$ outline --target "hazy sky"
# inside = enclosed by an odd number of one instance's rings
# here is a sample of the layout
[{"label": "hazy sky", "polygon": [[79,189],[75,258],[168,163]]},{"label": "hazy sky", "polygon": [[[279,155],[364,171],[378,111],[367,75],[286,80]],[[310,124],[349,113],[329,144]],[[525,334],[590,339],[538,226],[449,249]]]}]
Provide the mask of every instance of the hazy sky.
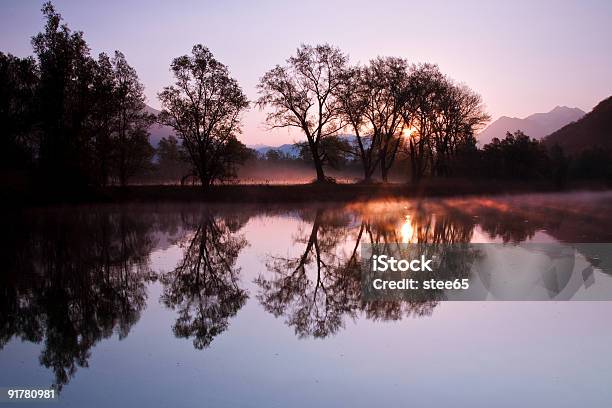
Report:
[{"label": "hazy sky", "polygon": [[[545,112],[561,104],[589,111],[599,101],[612,94],[612,1],[430,1],[313,1],[241,1],[89,0],[69,1],[57,0],[53,3],[72,29],[83,30],[93,53],[121,50],[136,69],[145,86],[149,105],[160,108],[156,93],[172,81],[168,68],[172,58],[188,53],[196,42],[206,45],[220,61],[227,65],[250,99],[257,99],[256,84],[263,73],[292,54],[299,44],[328,42],[338,46],[350,56],[352,62],[364,62],[379,55],[402,56],[413,62],[435,62],[449,76],[468,85],[483,96],[488,110],[494,119],[502,115],[523,117],[536,112]],[[42,29],[41,1],[23,0],[0,0],[0,50],[22,56],[31,54],[30,37]],[[244,115],[243,141],[248,144],[262,143],[281,144],[299,139],[299,134],[290,134],[286,131],[268,132],[263,124],[264,114],[253,108]]]}]

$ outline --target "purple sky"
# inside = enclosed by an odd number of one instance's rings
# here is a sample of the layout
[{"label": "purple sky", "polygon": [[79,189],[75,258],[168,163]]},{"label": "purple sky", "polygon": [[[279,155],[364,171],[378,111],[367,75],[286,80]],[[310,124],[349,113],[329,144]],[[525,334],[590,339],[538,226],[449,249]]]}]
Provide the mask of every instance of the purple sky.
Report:
[{"label": "purple sky", "polygon": [[[168,69],[171,58],[188,53],[194,44],[201,43],[209,47],[216,57],[227,65],[251,101],[257,98],[255,86],[262,74],[294,53],[298,44],[328,42],[338,46],[349,54],[352,62],[364,62],[376,56],[402,56],[413,62],[435,62],[448,75],[468,85],[482,95],[488,110],[494,119],[502,115],[523,117],[536,112],[546,112],[560,104],[589,111],[599,101],[612,94],[612,1],[446,1],[398,1],[266,1],[134,1],[94,0],[68,1],[56,0],[55,5],[71,28],[83,30],[93,53],[120,49],[138,72],[145,86],[149,105],[160,108],[155,94],[172,81]],[[21,0],[3,0],[0,4],[0,50],[22,56],[31,54],[30,37],[42,29],[41,1]],[[301,135],[284,131],[268,132],[263,123],[264,114],[253,108],[244,115],[243,141],[248,144],[262,143],[279,144],[298,140]]]}]

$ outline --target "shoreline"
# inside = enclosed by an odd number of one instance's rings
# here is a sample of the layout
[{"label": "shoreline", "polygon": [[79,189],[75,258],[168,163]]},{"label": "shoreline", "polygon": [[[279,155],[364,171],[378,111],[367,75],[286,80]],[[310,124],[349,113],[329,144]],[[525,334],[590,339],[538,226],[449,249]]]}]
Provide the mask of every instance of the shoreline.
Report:
[{"label": "shoreline", "polygon": [[481,195],[496,195],[582,191],[600,191],[611,190],[612,186],[601,183],[573,182],[561,189],[555,187],[548,182],[478,181],[459,179],[447,179],[443,180],[428,180],[418,184],[405,183],[373,184],[303,184],[281,185],[215,185],[205,192],[198,186],[158,185],[136,185],[125,187],[111,187],[78,194],[51,195],[40,192],[36,194],[6,190],[1,194],[4,207],[33,207],[62,204],[125,203],[140,202],[185,202],[253,204],[364,201],[376,199],[400,199]]}]

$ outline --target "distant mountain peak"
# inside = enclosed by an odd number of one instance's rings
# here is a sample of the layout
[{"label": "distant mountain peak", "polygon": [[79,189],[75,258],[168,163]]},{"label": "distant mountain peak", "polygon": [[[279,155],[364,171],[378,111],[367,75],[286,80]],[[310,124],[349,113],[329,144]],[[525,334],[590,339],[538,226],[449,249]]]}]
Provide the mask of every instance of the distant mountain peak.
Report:
[{"label": "distant mountain peak", "polygon": [[586,114],[587,113],[581,110],[581,109],[576,107],[572,108],[567,106],[558,105],[549,112],[568,111],[581,112],[584,114]]},{"label": "distant mountain peak", "polygon": [[[175,131],[171,127],[157,123],[153,123],[149,128],[149,140],[152,146],[156,147],[159,145],[159,141],[163,138],[166,138],[172,135],[173,136],[175,135]],[[160,111],[147,105],[145,105],[144,111],[150,114],[157,116],[159,115]]]},{"label": "distant mountain peak", "polygon": [[506,133],[521,130],[527,135],[538,140],[570,123],[574,122],[584,116],[585,112],[578,108],[573,108],[558,105],[548,112],[542,113],[535,113],[524,118],[502,116],[485,128],[477,137],[478,142],[481,146],[491,142],[496,137],[500,139],[504,138]]},{"label": "distant mountain peak", "polygon": [[150,114],[152,114],[156,116],[162,111],[160,111],[148,105],[145,105],[144,111]]}]

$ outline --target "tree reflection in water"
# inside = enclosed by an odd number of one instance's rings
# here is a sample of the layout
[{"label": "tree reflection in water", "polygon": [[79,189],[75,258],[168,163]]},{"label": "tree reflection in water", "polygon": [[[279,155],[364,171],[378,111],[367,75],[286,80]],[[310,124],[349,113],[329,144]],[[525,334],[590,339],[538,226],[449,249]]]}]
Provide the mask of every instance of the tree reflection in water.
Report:
[{"label": "tree reflection in water", "polygon": [[29,341],[44,344],[39,360],[41,364],[54,372],[54,386],[59,390],[72,378],[79,367],[87,367],[91,348],[99,341],[117,332],[120,339],[124,338],[140,317],[146,302],[146,283],[154,277],[149,268],[149,255],[154,245],[150,232],[150,221],[145,217],[131,217],[122,212],[93,211],[85,213],[47,213],[29,216],[29,221],[12,220],[14,234],[1,244],[7,270],[1,276],[0,348],[14,336]]},{"label": "tree reflection in water", "polygon": [[[472,218],[446,211],[434,211],[419,205],[410,209],[410,216],[401,208],[394,208],[391,212],[389,205],[357,204],[342,208],[318,208],[314,214],[303,212],[303,220],[313,222],[310,232],[297,237],[294,243],[305,248],[298,256],[290,258],[269,257],[267,264],[271,276],[260,275],[255,282],[261,288],[257,298],[265,309],[277,317],[284,317],[288,325],[293,327],[298,337],[325,337],[336,333],[344,324],[345,319],[354,319],[362,312],[366,318],[377,320],[398,320],[404,317],[430,315],[442,295],[442,291],[413,291],[408,298],[399,298],[395,301],[374,301],[366,302],[362,300],[361,266],[358,260],[358,250],[361,242],[379,245],[383,250],[395,247],[408,238],[413,242],[435,244],[464,243],[471,241],[474,225]],[[453,254],[453,264],[439,272],[437,278],[459,278],[467,276],[473,254],[466,249]],[[446,246],[440,245],[433,248],[442,256],[448,250]]]},{"label": "tree reflection in water", "polygon": [[[159,279],[163,289],[162,303],[178,313],[171,328],[177,337],[192,339],[197,350],[209,347],[216,336],[227,330],[232,319],[248,299],[237,263],[239,255],[248,242],[240,232],[250,217],[261,214],[269,216],[293,214],[294,207],[283,207],[265,212],[256,208],[215,209],[183,206],[162,209],[96,206],[62,210],[33,210],[19,216],[9,215],[3,220],[4,232],[0,237],[2,268],[0,275],[0,350],[14,337],[27,341],[41,343],[40,364],[52,370],[55,386],[59,389],[70,381],[80,367],[87,367],[92,348],[100,341],[116,333],[119,339],[126,337],[145,309],[148,283]],[[256,278],[256,298],[266,311],[284,319],[299,337],[325,338],[338,332],[348,321],[361,317],[378,321],[430,315],[439,302],[441,293],[416,291],[396,301],[363,302],[359,259],[361,242],[394,248],[398,242],[429,243],[434,250],[445,251],[444,244],[466,243],[474,240],[476,228],[480,234],[506,242],[521,242],[544,230],[551,237],[560,241],[610,242],[612,238],[609,228],[612,205],[608,195],[595,202],[590,196],[574,201],[517,198],[457,199],[305,206],[297,213],[305,227],[290,245],[299,252],[293,257],[268,256],[266,263],[267,269]],[[149,256],[152,250],[179,242],[183,251],[177,266],[166,272],[151,271]],[[462,277],[472,255],[463,252],[452,267],[444,268],[442,279]]]},{"label": "tree reflection in water", "polygon": [[[247,221],[236,218],[224,218],[207,213],[195,221],[194,232],[181,243],[184,249],[184,255],[176,268],[170,272],[161,274],[160,280],[164,286],[162,301],[167,306],[178,311],[178,317],[173,327],[174,335],[183,338],[194,338],[193,343],[198,350],[208,347],[214,338],[227,329],[229,318],[235,315],[245,303],[248,297],[246,292],[238,286],[240,269],[235,266],[238,254],[247,244],[245,239],[235,233]],[[186,221],[193,225],[193,221]]]},{"label": "tree reflection in water", "polygon": [[265,309],[276,316],[285,316],[289,325],[294,327],[297,335],[301,337],[309,336],[322,337],[335,333],[342,325],[344,315],[354,317],[359,303],[361,286],[359,278],[359,267],[356,257],[356,246],[347,257],[339,246],[345,242],[350,232],[349,226],[353,219],[343,214],[317,209],[314,215],[304,212],[303,217],[307,218],[312,217],[312,226],[309,234],[297,238],[295,242],[306,246],[299,256],[292,258],[271,257],[267,263],[267,267],[273,274],[273,279],[267,279],[262,275],[255,280],[261,288],[258,298]]}]

